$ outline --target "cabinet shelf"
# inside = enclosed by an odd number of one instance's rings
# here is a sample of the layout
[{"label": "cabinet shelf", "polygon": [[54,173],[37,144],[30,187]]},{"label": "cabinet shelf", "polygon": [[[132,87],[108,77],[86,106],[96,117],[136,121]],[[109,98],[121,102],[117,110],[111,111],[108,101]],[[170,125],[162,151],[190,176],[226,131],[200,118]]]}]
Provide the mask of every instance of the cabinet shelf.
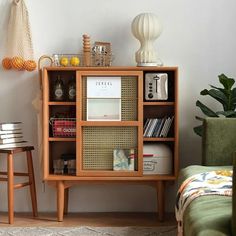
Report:
[{"label": "cabinet shelf", "polygon": [[63,142],[61,141],[66,142],[71,142],[76,141],[76,138],[72,137],[74,138],[62,137],[49,137],[49,139],[48,140],[52,142]]},{"label": "cabinet shelf", "polygon": [[65,106],[69,106],[76,105],[76,102],[70,102],[64,101],[62,102],[52,101],[47,103],[49,104],[47,105],[59,106],[63,106],[61,105]]},{"label": "cabinet shelf", "polygon": [[143,102],[143,105],[146,106],[173,106],[176,104],[173,102]]},{"label": "cabinet shelf", "polygon": [[173,141],[174,143],[175,139],[176,138],[170,137],[165,138],[159,137],[155,137],[157,138],[153,137],[152,138],[146,137],[145,137],[144,136],[143,141],[153,141],[151,142],[161,141],[165,142],[166,141]]},{"label": "cabinet shelf", "polygon": [[151,181],[173,181],[177,178],[173,175],[153,175],[135,176],[129,176],[128,180],[126,176],[96,176],[96,180],[93,178],[95,177],[87,176],[83,176],[65,175],[58,175],[50,174],[47,179],[53,181],[58,180],[59,177],[61,181],[62,180],[66,180],[71,181],[69,180],[77,181],[109,181],[118,181],[116,182],[123,181],[129,181],[133,182],[138,181],[138,182],[142,181],[146,182]]},{"label": "cabinet shelf", "polygon": [[82,121],[80,122],[81,126],[139,126],[140,124],[140,122],[136,121]]}]

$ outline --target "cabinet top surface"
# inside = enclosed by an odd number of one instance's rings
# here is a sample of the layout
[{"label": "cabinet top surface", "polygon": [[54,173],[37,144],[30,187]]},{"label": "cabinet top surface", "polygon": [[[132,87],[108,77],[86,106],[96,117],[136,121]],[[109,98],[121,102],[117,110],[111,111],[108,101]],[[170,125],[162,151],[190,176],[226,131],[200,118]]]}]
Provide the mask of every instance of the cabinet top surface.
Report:
[{"label": "cabinet top surface", "polygon": [[170,66],[162,66],[156,67],[158,66],[146,67],[128,66],[119,66],[101,67],[64,67],[58,66],[60,67],[56,67],[50,66],[52,67],[44,67],[43,69],[50,71],[59,71],[57,70],[66,71],[74,71],[78,70],[83,71],[120,71],[124,70],[129,71],[155,71],[177,71],[178,69],[178,67],[174,66],[168,67]]}]

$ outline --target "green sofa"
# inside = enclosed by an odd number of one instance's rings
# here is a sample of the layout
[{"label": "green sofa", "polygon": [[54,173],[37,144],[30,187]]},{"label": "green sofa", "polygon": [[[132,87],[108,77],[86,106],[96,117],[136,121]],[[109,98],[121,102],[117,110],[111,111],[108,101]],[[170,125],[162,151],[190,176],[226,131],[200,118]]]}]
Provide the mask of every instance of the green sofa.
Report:
[{"label": "green sofa", "polygon": [[[236,189],[233,193],[234,197],[214,195],[206,196],[201,196],[193,200],[184,212],[183,221],[183,232],[184,236],[213,236],[236,235]],[[202,139],[202,166],[198,165],[190,166],[181,170],[179,177],[179,185],[187,178],[197,173],[208,172],[212,170],[220,170],[224,169],[231,170],[232,168],[234,152],[236,151],[236,118],[208,118],[203,121],[204,129],[204,133]],[[236,187],[236,171],[233,172],[233,191]],[[235,153],[234,168],[236,170],[236,155]]]}]

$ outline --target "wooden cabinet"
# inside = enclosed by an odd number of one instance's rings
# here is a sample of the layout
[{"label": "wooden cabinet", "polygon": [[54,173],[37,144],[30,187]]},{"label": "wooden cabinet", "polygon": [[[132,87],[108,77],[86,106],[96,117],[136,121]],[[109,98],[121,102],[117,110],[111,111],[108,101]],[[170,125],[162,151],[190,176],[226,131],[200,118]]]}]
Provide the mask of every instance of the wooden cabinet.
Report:
[{"label": "wooden cabinet", "polygon": [[[157,190],[159,219],[163,221],[164,211],[164,185],[166,181],[173,181],[177,178],[178,166],[178,94],[177,88],[178,82],[178,71],[177,67],[68,67],[64,68],[60,67],[48,67],[43,69],[43,156],[44,180],[56,186],[57,190],[57,199],[58,221],[62,221],[63,217],[64,209],[67,209],[68,193],[70,187],[82,181],[109,181],[126,183],[131,181],[143,183],[153,183]],[[119,118],[107,118],[104,114],[104,119],[89,119],[88,116],[93,109],[99,108],[97,112],[103,113],[109,107],[112,100],[108,97],[104,98],[98,98],[88,97],[88,82],[92,78],[103,78],[104,80],[111,81],[118,78],[120,85],[121,95],[119,99],[120,110]],[[164,144],[171,150],[172,154],[171,158],[172,168],[171,173],[165,174],[145,175],[143,172],[143,147],[147,144]],[[149,101],[145,100],[145,75],[148,73],[166,73],[168,77],[168,99],[162,100]],[[174,120],[166,137],[143,137],[144,125],[147,119],[161,119],[168,116],[174,116]],[[134,165],[133,169],[117,170],[113,170],[113,156],[114,150],[133,150]],[[53,94],[54,86],[58,75],[63,82],[65,95],[63,101],[56,101]],[[68,96],[68,82],[74,80],[76,87],[76,101],[69,101]],[[60,172],[57,170],[63,162],[68,169],[62,167]],[[75,167],[70,169],[72,163]],[[116,100],[113,106],[117,106]],[[104,99],[104,104],[100,99]],[[94,108],[94,104],[98,106]]]}]

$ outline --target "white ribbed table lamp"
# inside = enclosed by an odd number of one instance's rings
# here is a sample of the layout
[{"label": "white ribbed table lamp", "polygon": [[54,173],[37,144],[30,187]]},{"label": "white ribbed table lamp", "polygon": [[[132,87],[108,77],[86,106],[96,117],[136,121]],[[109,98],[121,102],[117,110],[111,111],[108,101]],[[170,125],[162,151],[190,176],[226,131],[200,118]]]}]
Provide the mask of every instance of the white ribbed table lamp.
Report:
[{"label": "white ribbed table lamp", "polygon": [[160,66],[163,64],[157,56],[155,50],[153,46],[154,41],[159,37],[162,31],[162,27],[157,16],[155,14],[151,13],[143,13],[138,15],[137,15],[132,22],[132,32],[136,39],[137,38],[140,42],[141,46],[135,55],[137,66]]}]

